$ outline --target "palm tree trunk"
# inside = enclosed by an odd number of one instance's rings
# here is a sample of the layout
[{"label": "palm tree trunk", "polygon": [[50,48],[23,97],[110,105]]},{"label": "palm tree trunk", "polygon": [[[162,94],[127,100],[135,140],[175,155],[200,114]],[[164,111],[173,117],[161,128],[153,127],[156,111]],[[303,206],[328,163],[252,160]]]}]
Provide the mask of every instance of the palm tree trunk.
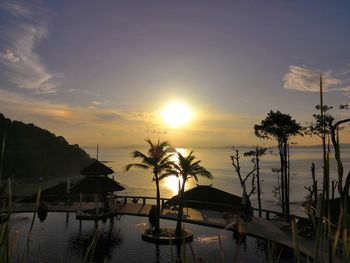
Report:
[{"label": "palm tree trunk", "polygon": [[179,198],[181,199],[179,201],[178,214],[176,227],[175,234],[176,236],[180,236],[181,234],[182,226],[183,208],[183,196],[185,185],[186,180],[183,180],[182,186]]},{"label": "palm tree trunk", "polygon": [[160,214],[160,192],[158,176],[159,175],[155,174],[156,190],[156,212],[155,227],[154,232],[160,232]]}]

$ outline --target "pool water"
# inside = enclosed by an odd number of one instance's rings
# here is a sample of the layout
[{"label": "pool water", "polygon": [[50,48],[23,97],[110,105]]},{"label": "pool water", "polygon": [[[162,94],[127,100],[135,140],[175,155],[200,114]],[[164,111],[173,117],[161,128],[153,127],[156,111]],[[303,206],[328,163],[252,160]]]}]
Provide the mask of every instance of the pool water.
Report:
[{"label": "pool water", "polygon": [[[29,243],[29,253],[26,253],[27,237],[33,215],[32,213],[18,213],[12,217],[12,242],[14,246],[14,262],[20,262],[24,257],[24,262],[81,262],[91,243],[96,244],[92,262],[118,262],[174,262],[178,254],[186,255],[187,262],[194,262],[194,258],[200,258],[205,262],[266,262],[264,250],[260,249],[255,238],[247,237],[245,245],[237,245],[231,231],[211,228],[193,224],[184,224],[185,228],[191,229],[194,233],[194,241],[179,250],[174,246],[164,245],[156,245],[141,240],[141,233],[149,227],[148,218],[124,215],[104,222],[99,221],[97,226],[94,221],[81,221],[75,219],[75,213],[55,213],[51,212],[43,222],[36,218],[34,224]],[[161,227],[175,227],[175,221],[161,220]]]}]

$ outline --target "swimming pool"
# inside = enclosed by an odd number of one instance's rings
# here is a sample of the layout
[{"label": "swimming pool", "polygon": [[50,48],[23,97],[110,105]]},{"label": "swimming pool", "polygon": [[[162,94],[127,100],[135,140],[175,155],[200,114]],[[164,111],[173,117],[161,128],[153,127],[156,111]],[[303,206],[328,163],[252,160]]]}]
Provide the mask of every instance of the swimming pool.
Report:
[{"label": "swimming pool", "polygon": [[[176,246],[162,245],[156,245],[141,240],[141,233],[149,227],[148,218],[124,215],[104,222],[99,221],[97,226],[94,221],[81,221],[75,219],[75,213],[60,213],[50,212],[45,220],[41,223],[36,217],[29,243],[29,254],[25,253],[29,228],[33,213],[19,213],[14,215],[12,219],[12,242],[15,246],[14,253],[14,262],[20,261],[24,257],[26,262],[80,262],[92,241],[96,236],[96,245],[93,262],[113,262],[172,262],[176,257],[177,253],[185,253],[188,262],[193,262],[193,255],[197,258],[202,258],[204,262],[233,262],[236,255],[239,262],[265,262],[265,255],[263,249],[258,249],[256,238],[247,237],[245,245],[237,245],[231,231],[223,230],[192,224],[184,224],[185,228],[191,229],[194,233],[194,240],[191,244],[187,244],[185,250],[182,246],[182,251],[177,251]],[[175,227],[175,221],[161,220],[161,227]],[[219,235],[221,240],[220,246]]]}]

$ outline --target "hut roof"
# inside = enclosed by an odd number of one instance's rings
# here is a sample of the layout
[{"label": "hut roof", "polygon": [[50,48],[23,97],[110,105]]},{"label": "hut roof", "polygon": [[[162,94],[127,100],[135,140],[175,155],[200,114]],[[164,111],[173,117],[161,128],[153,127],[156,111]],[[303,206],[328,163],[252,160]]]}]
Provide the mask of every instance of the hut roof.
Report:
[{"label": "hut roof", "polygon": [[[213,204],[209,207],[215,210],[216,206],[214,204],[218,204],[217,210],[222,210],[222,206],[241,206],[242,197],[237,196],[229,193],[216,188],[211,185],[196,185],[198,186],[184,192],[184,206],[189,207],[208,208],[207,204]],[[179,204],[179,196],[177,195],[167,201],[164,205],[173,206]]]},{"label": "hut roof", "polygon": [[110,168],[106,166],[106,165],[101,162],[97,160],[95,160],[95,161],[83,169],[82,169],[80,173],[87,176],[92,176],[105,175],[112,174],[115,172]]},{"label": "hut roof", "polygon": [[[60,182],[57,184],[52,186],[45,189],[41,191],[41,195],[50,195],[61,194],[65,194],[67,190],[67,182]],[[35,196],[37,195],[36,193]]]},{"label": "hut roof", "polygon": [[70,188],[70,192],[73,193],[77,193],[98,194],[117,191],[121,191],[125,189],[124,187],[119,184],[119,183],[108,177],[105,177],[95,176],[93,177],[87,177],[82,179],[77,182]]},{"label": "hut roof", "polygon": [[[41,191],[41,200],[43,200],[47,201],[49,197],[49,201],[50,200],[57,197],[58,201],[59,200],[65,195],[67,195],[67,182],[60,182],[57,184],[52,186],[45,189]],[[21,199],[21,202],[35,202],[37,197],[37,193],[36,193]]]}]

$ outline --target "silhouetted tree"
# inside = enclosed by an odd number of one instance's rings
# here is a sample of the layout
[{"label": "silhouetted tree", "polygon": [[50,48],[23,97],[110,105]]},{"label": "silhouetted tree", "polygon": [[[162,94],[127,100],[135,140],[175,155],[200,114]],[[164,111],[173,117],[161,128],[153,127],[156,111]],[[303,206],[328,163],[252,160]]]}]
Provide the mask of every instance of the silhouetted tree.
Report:
[{"label": "silhouetted tree", "polygon": [[155,226],[154,232],[161,232],[159,223],[160,215],[160,198],[159,177],[168,169],[170,169],[173,163],[171,160],[172,154],[168,154],[167,151],[170,147],[169,143],[165,141],[161,142],[158,140],[157,144],[153,144],[150,139],[146,139],[146,141],[150,147],[147,155],[139,151],[133,151],[133,158],[137,158],[142,161],[139,163],[134,163],[126,165],[126,171],[129,171],[131,168],[150,169],[153,171],[153,180],[156,184],[156,212],[155,223],[154,228]]},{"label": "silhouetted tree", "polygon": [[262,147],[256,147],[255,150],[254,150],[247,152],[244,153],[244,156],[248,156],[253,157],[252,161],[255,165],[256,169],[257,187],[258,206],[259,208],[259,217],[261,217],[261,208],[262,210],[261,203],[261,193],[260,174],[260,157],[264,155],[265,154],[267,149]]},{"label": "silhouetted tree", "polygon": [[179,205],[178,210],[177,223],[175,233],[177,236],[181,235],[181,231],[182,227],[181,226],[183,214],[183,196],[185,188],[185,185],[188,180],[192,178],[198,181],[198,176],[202,176],[208,178],[212,178],[211,173],[202,166],[200,164],[200,160],[196,161],[192,151],[191,151],[189,155],[185,156],[178,152],[177,153],[178,159],[178,163],[173,163],[171,168],[166,170],[168,171],[159,177],[162,178],[172,175],[178,176],[176,177],[182,178],[182,185],[179,192]]},{"label": "silhouetted tree", "polygon": [[[334,117],[330,114],[326,113],[333,108],[332,106],[324,105],[323,106],[323,117],[322,114],[313,114],[314,120],[314,122],[307,123],[306,132],[306,134],[311,135],[316,135],[322,138],[328,135],[330,135],[332,126],[334,121]],[[320,111],[321,107],[321,105],[316,105],[315,108]]]},{"label": "silhouetted tree", "polygon": [[347,175],[345,185],[343,185],[343,176],[344,170],[340,156],[340,143],[339,132],[340,126],[346,123],[350,122],[350,118],[348,118],[336,122],[335,124],[331,126],[331,139],[334,147],[335,153],[335,158],[337,162],[338,168],[338,189],[339,195],[343,198],[348,195],[350,184],[350,171]]},{"label": "silhouetted tree", "polygon": [[290,213],[289,204],[289,184],[288,161],[288,142],[289,138],[298,134],[302,135],[302,126],[294,120],[291,116],[287,114],[283,114],[279,111],[275,112],[274,111],[270,111],[265,119],[261,121],[261,125],[254,125],[255,135],[260,138],[265,139],[273,139],[277,140],[280,159],[281,171],[282,207],[282,212],[289,218]]},{"label": "silhouetted tree", "polygon": [[307,196],[306,197],[306,204],[307,206],[311,206],[311,205],[315,208],[318,201],[318,181],[316,180],[315,171],[315,165],[313,162],[311,166],[312,186],[304,186],[304,187],[308,192]]},{"label": "silhouetted tree", "polygon": [[[232,156],[230,156],[232,163],[232,164],[235,169],[238,176],[243,193],[248,203],[250,204],[250,196],[255,193],[256,188],[255,183],[255,176],[254,172],[256,171],[256,165],[254,165],[253,169],[247,173],[244,177],[244,179],[241,173],[240,158],[239,150],[234,147],[233,148],[234,152]],[[247,182],[250,177],[252,178],[251,181],[251,187],[249,192],[247,192],[248,190],[247,186]]]}]

